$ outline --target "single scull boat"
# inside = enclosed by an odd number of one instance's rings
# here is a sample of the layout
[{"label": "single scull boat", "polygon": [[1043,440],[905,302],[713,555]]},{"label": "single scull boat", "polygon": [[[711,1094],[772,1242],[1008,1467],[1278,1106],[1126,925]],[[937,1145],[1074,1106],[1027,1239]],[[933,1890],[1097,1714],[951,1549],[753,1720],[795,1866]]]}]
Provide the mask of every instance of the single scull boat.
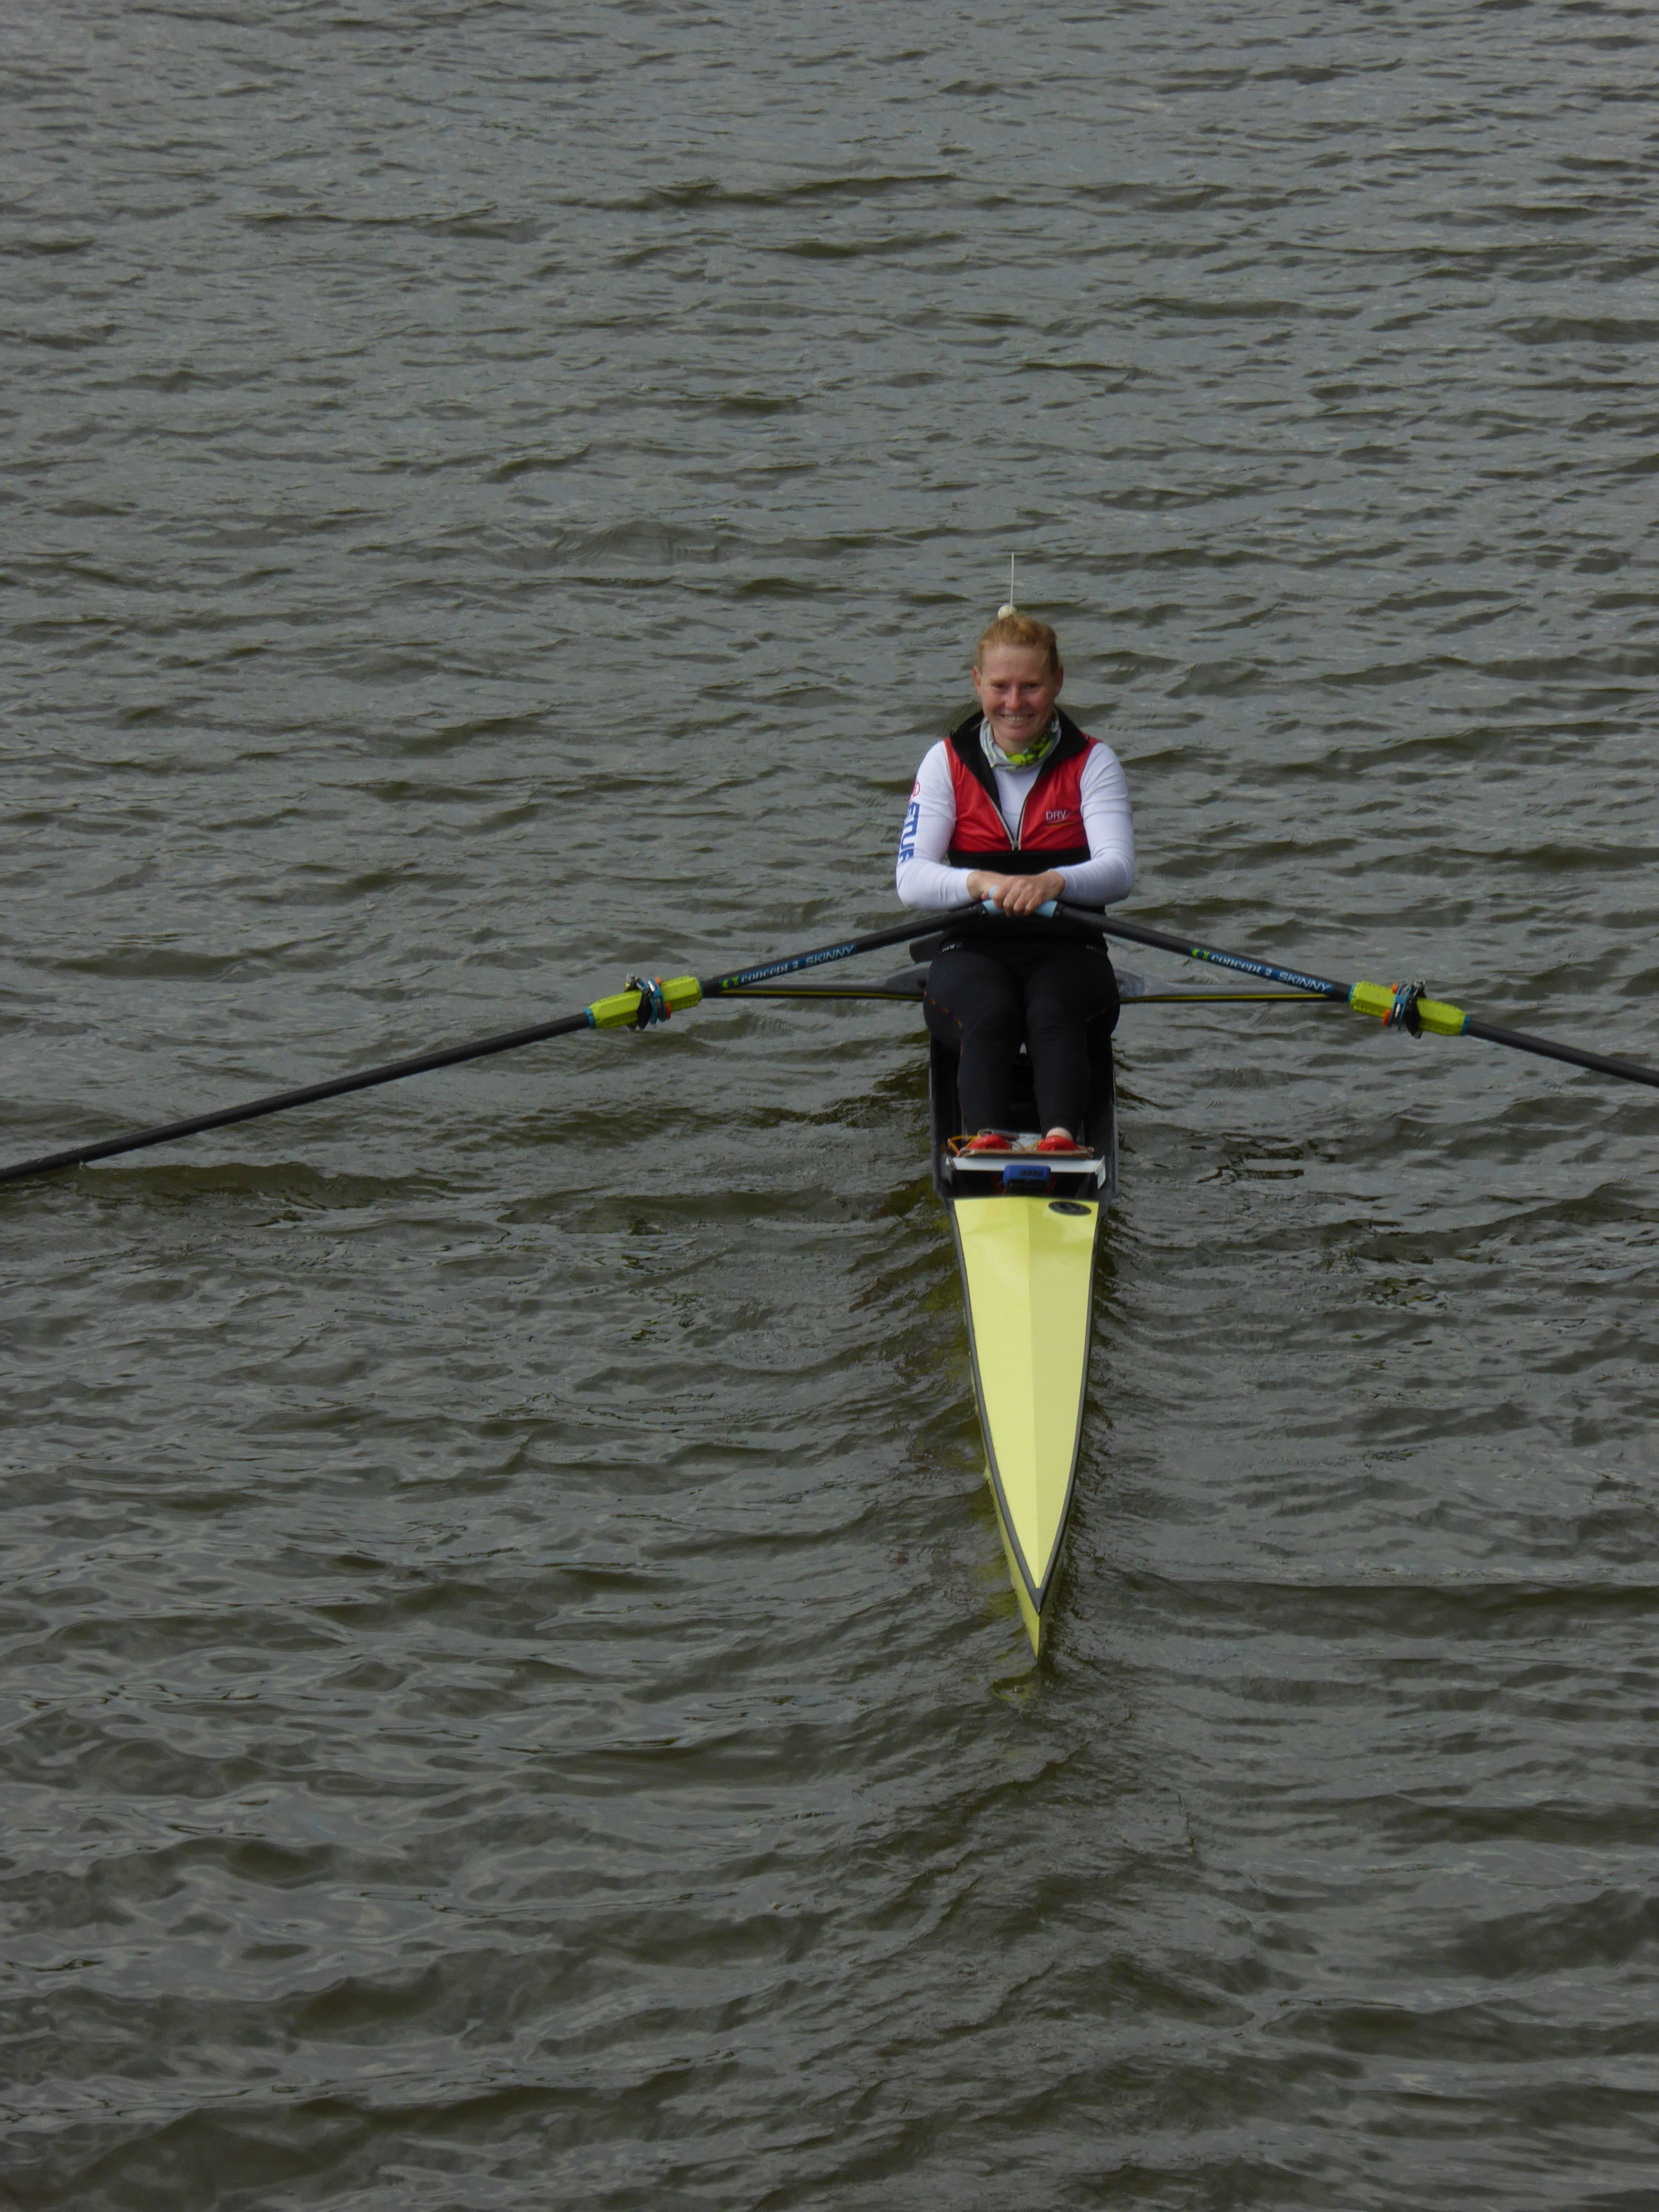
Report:
[{"label": "single scull boat", "polygon": [[1012,1154],[966,1155],[956,1148],[963,1133],[957,1097],[956,1056],[930,1038],[930,1113],[933,1184],[949,1217],[962,1277],[975,1390],[986,1451],[986,1469],[1018,1605],[1035,1654],[1041,1651],[1046,1605],[1052,1591],[1073,1491],[1087,1388],[1095,1267],[1101,1220],[1117,1194],[1116,1104],[1109,1058],[1098,1075],[1079,1138],[1085,1149],[1079,1158],[1036,1155],[1038,1121],[1024,1054],[1016,1075],[1015,1117],[1030,1133],[1016,1138]]},{"label": "single scull boat", "polygon": [[[1109,1059],[1098,1073],[1076,1158],[1035,1155],[1038,1121],[1028,1060],[1021,1053],[1012,1091],[1015,1118],[1027,1127],[1011,1153],[969,1156],[957,1149],[963,1132],[957,1098],[956,1055],[930,1037],[929,1085],[932,1178],[950,1221],[962,1279],[974,1389],[985,1449],[986,1468],[1015,1597],[1035,1654],[1039,1652],[1073,1492],[1086,1397],[1095,1265],[1102,1218],[1116,1197],[1118,1176],[1115,1087]],[[806,997],[860,996],[921,1001],[928,969],[920,964],[872,987],[790,983],[739,995]],[[1146,994],[1139,977],[1120,978],[1127,999]],[[924,957],[933,949],[926,939],[910,949]]]}]

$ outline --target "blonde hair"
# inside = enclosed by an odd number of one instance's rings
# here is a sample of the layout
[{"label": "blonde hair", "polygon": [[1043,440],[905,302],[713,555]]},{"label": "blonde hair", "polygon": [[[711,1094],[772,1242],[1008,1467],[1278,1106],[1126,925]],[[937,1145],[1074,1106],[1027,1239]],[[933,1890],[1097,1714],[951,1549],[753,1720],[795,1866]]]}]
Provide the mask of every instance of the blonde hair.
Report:
[{"label": "blonde hair", "polygon": [[1002,646],[1040,651],[1045,655],[1048,674],[1056,676],[1062,672],[1056,633],[1049,624],[1022,612],[1011,611],[1000,615],[981,634],[976,647],[973,665],[976,671],[981,669],[987,652]]}]

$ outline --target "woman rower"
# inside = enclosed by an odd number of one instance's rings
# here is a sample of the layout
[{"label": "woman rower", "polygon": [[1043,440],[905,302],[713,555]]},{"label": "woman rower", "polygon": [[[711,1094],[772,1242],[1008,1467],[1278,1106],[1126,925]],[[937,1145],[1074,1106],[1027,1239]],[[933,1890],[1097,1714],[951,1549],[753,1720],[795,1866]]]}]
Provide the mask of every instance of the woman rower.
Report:
[{"label": "woman rower", "polygon": [[1011,1080],[1022,1040],[1030,1061],[1044,1153],[1078,1151],[1094,1068],[1105,1052],[1120,1010],[1115,976],[1100,939],[1066,936],[1042,924],[1020,923],[1050,899],[1101,908],[1127,895],[1135,876],[1133,824],[1124,772],[1110,747],[1083,732],[1056,705],[1064,679],[1055,632],[1048,624],[1006,607],[980,638],[971,675],[980,706],[922,758],[900,842],[896,887],[903,905],[936,910],[980,899],[996,906],[1001,916],[953,926],[930,968],[924,1010],[929,1031],[958,1055],[957,1093],[969,1152],[1007,1151]]}]

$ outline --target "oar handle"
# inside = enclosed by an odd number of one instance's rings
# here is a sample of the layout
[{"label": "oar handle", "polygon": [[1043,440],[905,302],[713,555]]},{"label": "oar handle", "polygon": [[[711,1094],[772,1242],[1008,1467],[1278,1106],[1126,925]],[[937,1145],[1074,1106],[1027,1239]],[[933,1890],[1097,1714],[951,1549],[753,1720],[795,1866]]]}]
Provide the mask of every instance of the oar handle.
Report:
[{"label": "oar handle", "polygon": [[888,928],[701,981],[702,996],[708,998],[908,940],[925,928],[929,934],[941,926],[984,914],[988,910],[984,902],[974,901],[933,914],[913,914],[905,922]]},{"label": "oar handle", "polygon": [[1062,902],[1053,902],[1039,910],[1089,927],[1104,935],[1168,951],[1185,958],[1200,960],[1231,971],[1289,986],[1299,991],[1346,1003],[1351,994],[1346,985],[1200,945],[1167,933]]}]

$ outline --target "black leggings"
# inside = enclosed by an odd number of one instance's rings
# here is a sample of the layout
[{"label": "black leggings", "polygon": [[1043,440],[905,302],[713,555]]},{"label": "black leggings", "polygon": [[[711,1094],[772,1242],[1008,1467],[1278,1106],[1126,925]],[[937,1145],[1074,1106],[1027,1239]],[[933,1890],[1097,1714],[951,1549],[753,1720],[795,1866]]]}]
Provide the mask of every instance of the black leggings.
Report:
[{"label": "black leggings", "polygon": [[1020,1042],[1025,1043],[1033,1074],[1040,1128],[1064,1127],[1076,1135],[1082,1127],[1094,1067],[1107,1051],[1121,1007],[1115,978],[1105,951],[1077,942],[1031,942],[994,947],[948,946],[934,958],[929,971],[923,1012],[931,1033],[959,1055],[958,1096],[966,1131],[1009,1127],[1011,1079]]}]

